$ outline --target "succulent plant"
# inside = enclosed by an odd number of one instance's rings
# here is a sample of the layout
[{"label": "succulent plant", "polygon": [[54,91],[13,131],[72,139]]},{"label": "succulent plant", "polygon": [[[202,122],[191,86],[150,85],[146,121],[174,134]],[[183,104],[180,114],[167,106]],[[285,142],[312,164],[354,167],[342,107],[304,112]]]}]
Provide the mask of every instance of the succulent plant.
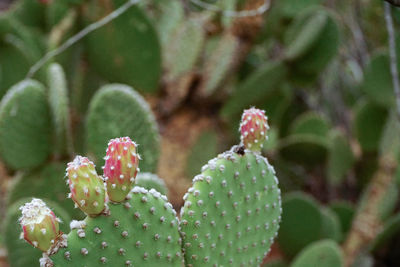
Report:
[{"label": "succulent plant", "polygon": [[[167,202],[166,197],[153,189],[147,190],[141,187],[135,187],[131,190],[137,173],[138,157],[135,143],[126,137],[110,140],[107,150],[104,172],[104,184],[96,173],[94,165],[89,159],[79,156],[72,162],[68,164],[67,173],[72,198],[78,207],[88,215],[83,221],[71,221],[71,233],[65,235],[57,230],[51,237],[54,243],[41,241],[40,246],[45,252],[41,261],[41,266],[53,266],[73,264],[77,261],[87,266],[96,266],[101,263],[149,266],[156,264],[166,264],[170,266],[180,266],[184,257],[187,266],[202,264],[210,265],[233,264],[252,266],[258,266],[267,254],[278,232],[282,209],[278,181],[273,168],[258,150],[254,152],[244,146],[235,146],[230,150],[209,161],[202,169],[202,173],[194,178],[193,184],[184,198],[185,202],[179,221],[171,204]],[[242,124],[244,128],[249,123],[248,116],[255,116],[253,123],[260,121],[256,136],[261,144],[266,138],[267,121],[263,112],[254,108],[244,112]],[[32,221],[39,221],[35,207],[31,208],[32,204],[26,204],[23,209],[25,218],[28,213]],[[41,227],[46,229],[54,224],[52,220],[43,220]],[[50,211],[41,200],[34,199],[33,203],[40,202],[41,210]],[[21,219],[21,226],[26,228],[26,220]],[[265,131],[262,136],[258,131]]]}]

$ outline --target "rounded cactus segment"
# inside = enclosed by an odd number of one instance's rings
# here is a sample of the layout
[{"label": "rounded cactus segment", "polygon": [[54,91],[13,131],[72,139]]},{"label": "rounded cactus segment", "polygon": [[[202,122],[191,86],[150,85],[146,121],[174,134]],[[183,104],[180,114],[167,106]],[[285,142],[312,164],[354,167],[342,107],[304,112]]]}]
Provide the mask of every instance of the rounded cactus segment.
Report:
[{"label": "rounded cactus segment", "polygon": [[36,167],[41,164],[47,159],[50,149],[50,135],[51,123],[49,110],[44,88],[42,85],[35,81],[29,80],[25,80],[12,87],[2,99],[0,106],[0,155],[3,161],[10,167],[14,169],[28,169]]},{"label": "rounded cactus segment", "polygon": [[313,266],[336,267],[340,267],[344,266],[343,259],[340,247],[333,241],[329,240],[323,240],[314,243],[304,248],[302,252],[296,257],[294,261],[291,265],[291,267],[308,267]]},{"label": "rounded cactus segment", "polygon": [[117,138],[121,136],[128,136],[136,142],[139,146],[139,153],[143,159],[141,162],[141,170],[147,172],[155,172],[159,155],[159,135],[155,119],[146,101],[135,91],[130,86],[115,84],[104,86],[96,93],[91,102],[88,113],[87,126],[87,131],[88,149],[93,155],[97,165],[103,166],[104,149],[107,145],[110,139]]},{"label": "rounded cactus segment", "polygon": [[67,240],[67,247],[60,249],[57,254],[50,256],[55,266],[64,266],[71,265],[92,267],[99,266],[103,263],[113,266],[175,266],[180,267],[182,263],[180,240],[178,229],[178,220],[175,212],[164,196],[154,190],[148,191],[140,187],[135,187],[132,191],[131,199],[123,204],[119,203],[109,203],[110,214],[98,216],[94,218],[88,217],[83,222],[71,224],[73,226],[77,225],[78,229],[73,229],[69,234]]},{"label": "rounded cactus segment", "polygon": [[181,211],[181,230],[186,266],[257,266],[261,264],[263,258],[267,254],[279,228],[281,209],[280,191],[273,167],[268,162],[265,158],[258,154],[248,150],[243,151],[243,147],[235,147],[210,161],[204,166],[201,174],[195,177],[192,187],[185,196],[185,204]]},{"label": "rounded cactus segment", "polygon": [[72,162],[68,163],[67,171],[68,181],[71,193],[69,195],[79,208],[84,212],[89,215],[95,216],[101,213],[105,208],[106,197],[104,185],[102,179],[97,175],[94,164],[86,157],[77,156]]},{"label": "rounded cactus segment", "polygon": [[266,115],[264,110],[260,110],[255,108],[251,108],[244,111],[242,115],[242,119],[240,125],[241,141],[247,149],[257,152],[261,151],[264,142],[267,138],[267,132],[269,128]]},{"label": "rounded cactus segment", "polygon": [[110,140],[106,153],[104,172],[104,177],[107,187],[107,192],[111,201],[118,202],[123,201],[132,188],[135,181],[135,178],[138,172],[138,166],[140,157],[137,153],[136,149],[137,145],[128,137],[123,137]]},{"label": "rounded cactus segment", "polygon": [[[161,74],[161,51],[157,33],[145,12],[143,12],[139,6],[135,5],[121,15],[103,27],[88,35],[86,39],[86,50],[88,54],[88,59],[92,67],[103,77],[112,82],[119,82],[128,84],[143,92],[156,92]],[[84,15],[87,23],[93,23],[106,15],[123,4],[125,0],[114,0],[106,2],[88,1],[88,8],[85,9]]]},{"label": "rounded cactus segment", "polygon": [[144,188],[148,190],[153,189],[154,189],[163,195],[168,195],[168,189],[163,179],[162,179],[155,174],[149,173],[139,173],[135,181],[135,186],[143,187]]},{"label": "rounded cactus segment", "polygon": [[31,202],[27,203],[20,207],[22,215],[19,220],[22,230],[21,238],[23,238],[29,243],[35,247],[43,251],[47,251],[54,245],[56,240],[60,236],[59,225],[59,220],[51,210],[46,205],[42,200],[33,198]]}]

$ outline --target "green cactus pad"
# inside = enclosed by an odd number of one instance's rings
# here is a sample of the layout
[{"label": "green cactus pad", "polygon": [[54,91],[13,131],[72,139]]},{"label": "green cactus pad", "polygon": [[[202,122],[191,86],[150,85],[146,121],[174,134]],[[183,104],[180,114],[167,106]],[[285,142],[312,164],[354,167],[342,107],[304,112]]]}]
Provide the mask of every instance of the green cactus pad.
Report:
[{"label": "green cactus pad", "polygon": [[346,174],[351,168],[355,162],[355,157],[352,150],[350,145],[346,137],[342,132],[338,131],[334,131],[330,136],[331,142],[331,147],[328,153],[327,173],[327,177],[330,184],[336,186],[340,185],[346,176]]},{"label": "green cactus pad", "polygon": [[[298,14],[286,33],[285,42],[287,45],[288,56],[287,60],[290,62],[290,66],[301,73],[311,75],[318,73],[324,68],[337,53],[339,45],[339,29],[336,21],[333,15],[327,10],[321,7],[311,7]],[[325,24],[323,29],[319,29],[321,24]],[[298,48],[295,46],[301,46]]]},{"label": "green cactus pad", "polygon": [[291,124],[290,134],[307,134],[314,135],[322,137],[327,137],[331,126],[327,119],[317,113],[313,112],[306,112],[297,117],[295,121]]},{"label": "green cactus pad", "polygon": [[170,43],[166,46],[164,55],[165,59],[165,68],[167,71],[167,77],[172,80],[177,78],[181,75],[191,71],[196,63],[201,53],[205,38],[205,33],[202,26],[202,22],[197,19],[190,20],[187,20],[179,25],[174,33]]},{"label": "green cactus pad", "polygon": [[211,160],[203,168],[202,173],[194,178],[192,186],[184,197],[185,203],[181,211],[181,232],[186,266],[258,266],[270,249],[279,228],[281,210],[280,191],[274,169],[265,158],[260,155],[247,150],[243,151],[238,147],[233,147],[231,151],[226,152]]},{"label": "green cactus pad", "polygon": [[382,229],[373,241],[370,246],[370,251],[375,251],[381,248],[386,244],[392,239],[396,237],[400,231],[400,214],[397,214],[386,220],[382,228]]},{"label": "green cactus pad", "polygon": [[279,3],[280,13],[286,18],[292,18],[296,16],[297,14],[305,9],[310,7],[319,5],[322,1],[320,0],[300,0],[296,1],[286,0],[280,0]]},{"label": "green cactus pad", "polygon": [[334,241],[328,240],[323,240],[311,244],[302,250],[302,252],[298,255],[290,266],[293,267],[314,267],[318,266],[331,267],[340,267],[344,266],[343,256],[340,247]]},{"label": "green cactus pad", "polygon": [[[13,181],[8,198],[8,205],[10,205],[22,198],[31,197],[48,199],[58,204],[73,218],[82,218],[82,214],[79,209],[75,209],[73,203],[66,197],[69,191],[64,182],[65,172],[65,164],[59,163],[52,163],[47,165],[42,169],[20,175]],[[50,186],[52,190],[48,190]]]},{"label": "green cactus pad", "polygon": [[364,79],[362,83],[361,88],[367,95],[371,101],[380,105],[384,107],[392,107],[395,103],[395,95],[393,89],[392,78],[390,70],[390,64],[389,57],[387,53],[376,53],[371,59],[369,63],[366,67],[364,75],[363,74]]},{"label": "green cactus pad", "polygon": [[226,33],[220,38],[217,46],[208,56],[205,60],[206,64],[203,66],[205,74],[201,86],[199,90],[201,90],[200,94],[203,96],[209,96],[215,93],[215,92],[227,77],[235,61],[236,57],[237,49],[239,46],[238,40],[236,38],[232,33]]},{"label": "green cactus pad", "polygon": [[337,242],[341,242],[343,237],[340,222],[338,217],[330,208],[326,207],[321,207],[321,212],[323,221],[323,225],[321,231],[321,238],[326,238],[331,239]]},{"label": "green cactus pad", "polygon": [[229,118],[240,113],[254,103],[254,101],[260,101],[266,98],[274,92],[278,86],[285,78],[288,72],[286,65],[282,62],[268,62],[243,81],[224,105],[221,111],[223,117]]},{"label": "green cactus pad", "polygon": [[68,91],[66,81],[65,74],[61,66],[56,63],[52,63],[48,68],[47,74],[47,78],[49,90],[48,94],[50,107],[51,109],[54,127],[55,128],[54,143],[54,148],[57,154],[61,154],[65,153],[67,148],[71,145],[71,134],[69,113],[68,104]]},{"label": "green cactus pad", "polygon": [[207,163],[209,159],[216,155],[218,152],[218,134],[214,131],[205,131],[200,135],[191,148],[190,153],[187,159],[185,172],[187,177],[193,177],[200,171],[202,166]]},{"label": "green cactus pad", "polygon": [[332,202],[330,205],[330,209],[334,212],[335,212],[339,220],[341,227],[343,235],[344,236],[347,234],[351,227],[353,218],[355,213],[355,210],[352,204],[348,202],[344,202],[340,201],[342,202]]},{"label": "green cactus pad", "polygon": [[[32,200],[32,198],[23,198],[8,207],[6,216],[5,217],[4,228],[5,242],[8,253],[8,260],[11,267],[39,266],[39,260],[42,255],[41,251],[34,248],[24,240],[20,240],[21,227],[18,222],[18,220],[21,215],[20,206]],[[70,218],[67,212],[56,203],[45,198],[46,203],[62,221],[60,224],[60,230],[64,232],[68,230]]]},{"label": "green cactus pad", "polygon": [[[144,12],[137,6],[133,6],[127,11],[117,18],[103,27],[90,34],[86,38],[86,44],[89,62],[94,69],[105,78],[111,82],[117,82],[129,84],[142,92],[155,92],[158,88],[159,79],[161,74],[161,55],[160,46],[156,31]],[[88,23],[96,21],[103,17],[111,11],[123,4],[126,0],[113,0],[105,2],[91,1],[89,5],[85,10],[85,16]]]},{"label": "green cactus pad", "polygon": [[363,99],[358,102],[355,108],[354,115],[355,113],[354,126],[354,131],[362,149],[366,152],[375,151],[378,149],[385,124],[388,114],[387,110],[369,101]]},{"label": "green cactus pad", "polygon": [[19,83],[11,88],[3,98],[0,104],[0,156],[8,166],[14,169],[29,169],[37,166],[43,163],[49,155],[50,149],[50,138],[51,122],[49,109],[43,86],[37,82],[32,80],[27,80]]},{"label": "green cactus pad", "polygon": [[282,206],[283,211],[281,224],[278,237],[279,246],[287,257],[293,257],[304,247],[308,244],[319,239],[321,234],[321,230],[323,226],[323,216],[318,205],[314,199],[303,193],[298,192],[294,192],[285,195],[283,199]]},{"label": "green cactus pad", "polygon": [[105,147],[106,149],[109,140],[115,138],[123,136],[128,136],[135,142],[139,144],[138,151],[142,158],[139,164],[139,168],[145,172],[155,172],[157,165],[159,154],[159,135],[157,125],[154,117],[146,101],[135,91],[130,86],[115,84],[111,84],[102,87],[93,97],[89,108],[87,122],[87,133],[88,149],[96,163],[97,167],[104,165]]},{"label": "green cactus pad", "polygon": [[132,191],[131,199],[125,203],[115,204],[109,203],[110,213],[109,217],[103,215],[93,218],[87,217],[84,221],[85,226],[71,231],[68,236],[67,247],[61,249],[51,258],[56,266],[76,265],[89,267],[100,266],[102,262],[115,266],[175,266],[180,267],[182,263],[180,240],[178,229],[178,220],[172,207],[161,194],[154,190],[148,191],[140,187],[135,187]]},{"label": "green cactus pad", "polygon": [[313,166],[317,164],[323,163],[327,157],[329,146],[327,138],[322,138],[317,136],[309,135],[299,135],[290,136],[282,140],[279,145],[279,152],[282,157],[287,160],[309,166]]},{"label": "green cactus pad", "polygon": [[148,190],[153,189],[154,189],[159,192],[163,195],[168,195],[168,189],[165,184],[164,180],[160,178],[155,174],[149,173],[138,173],[138,174],[135,180],[135,186],[143,187],[144,188]]}]

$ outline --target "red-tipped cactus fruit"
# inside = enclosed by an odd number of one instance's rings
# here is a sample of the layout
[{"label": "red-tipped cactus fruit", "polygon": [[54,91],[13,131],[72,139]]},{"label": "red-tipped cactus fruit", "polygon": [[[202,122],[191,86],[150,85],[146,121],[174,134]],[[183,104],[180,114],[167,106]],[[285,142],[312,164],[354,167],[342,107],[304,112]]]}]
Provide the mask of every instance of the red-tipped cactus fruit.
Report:
[{"label": "red-tipped cactus fruit", "polygon": [[243,112],[240,126],[241,140],[246,149],[253,150],[251,151],[257,152],[261,151],[263,144],[267,137],[267,130],[270,130],[267,122],[267,118],[264,111],[259,109],[254,108],[250,108]]},{"label": "red-tipped cactus fruit", "polygon": [[28,243],[37,248],[45,252],[49,250],[55,243],[57,239],[61,233],[59,230],[59,223],[60,221],[50,209],[46,205],[43,201],[39,199],[33,198],[31,202],[25,204],[20,208],[22,215],[19,221],[22,228],[21,238],[25,239]]},{"label": "red-tipped cactus fruit", "polygon": [[123,137],[110,140],[106,153],[104,171],[104,178],[106,182],[108,195],[111,201],[116,202],[122,202],[133,187],[138,170],[139,156],[137,152],[137,145],[128,137]]},{"label": "red-tipped cactus fruit", "polygon": [[68,164],[67,170],[68,182],[71,192],[69,196],[72,198],[75,203],[82,211],[91,216],[95,216],[101,213],[105,209],[106,201],[106,195],[103,180],[97,175],[94,164],[87,157],[77,156],[74,160]]}]

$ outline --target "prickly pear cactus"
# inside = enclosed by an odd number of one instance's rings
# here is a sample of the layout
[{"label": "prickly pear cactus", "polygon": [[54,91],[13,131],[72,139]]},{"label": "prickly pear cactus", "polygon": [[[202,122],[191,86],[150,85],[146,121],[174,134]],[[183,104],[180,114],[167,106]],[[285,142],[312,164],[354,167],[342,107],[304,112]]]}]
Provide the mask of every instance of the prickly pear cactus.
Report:
[{"label": "prickly pear cactus", "polygon": [[[255,139],[262,143],[265,139],[267,126],[266,121],[261,125],[264,130],[263,139],[260,134],[260,128],[256,128],[257,137],[250,142],[244,142],[245,146],[237,146],[211,160],[203,168],[201,174],[195,177],[193,185],[185,196],[185,204],[181,211],[181,231],[185,261],[188,266],[214,266],[218,265],[249,266],[257,266],[261,264],[262,260],[267,254],[277,234],[281,217],[281,202],[280,191],[274,169],[259,152],[250,150]],[[259,111],[255,112],[245,111],[241,125],[246,126],[258,117]]]},{"label": "prickly pear cactus", "polygon": [[168,189],[163,179],[162,179],[155,174],[149,173],[141,173],[139,174],[138,174],[135,180],[135,186],[143,187],[144,188],[148,190],[153,189],[154,189],[162,194],[166,196],[168,195]]},{"label": "prickly pear cactus", "polygon": [[180,239],[178,231],[178,220],[172,207],[163,196],[154,190],[148,191],[140,187],[135,187],[129,201],[122,203],[109,203],[109,214],[99,216],[94,218],[88,217],[83,221],[72,225],[74,229],[69,234],[67,240],[67,247],[60,249],[57,254],[50,257],[55,266],[77,265],[82,266],[98,266],[102,263],[117,266],[153,266],[157,265],[164,266],[181,266],[181,258]]}]

